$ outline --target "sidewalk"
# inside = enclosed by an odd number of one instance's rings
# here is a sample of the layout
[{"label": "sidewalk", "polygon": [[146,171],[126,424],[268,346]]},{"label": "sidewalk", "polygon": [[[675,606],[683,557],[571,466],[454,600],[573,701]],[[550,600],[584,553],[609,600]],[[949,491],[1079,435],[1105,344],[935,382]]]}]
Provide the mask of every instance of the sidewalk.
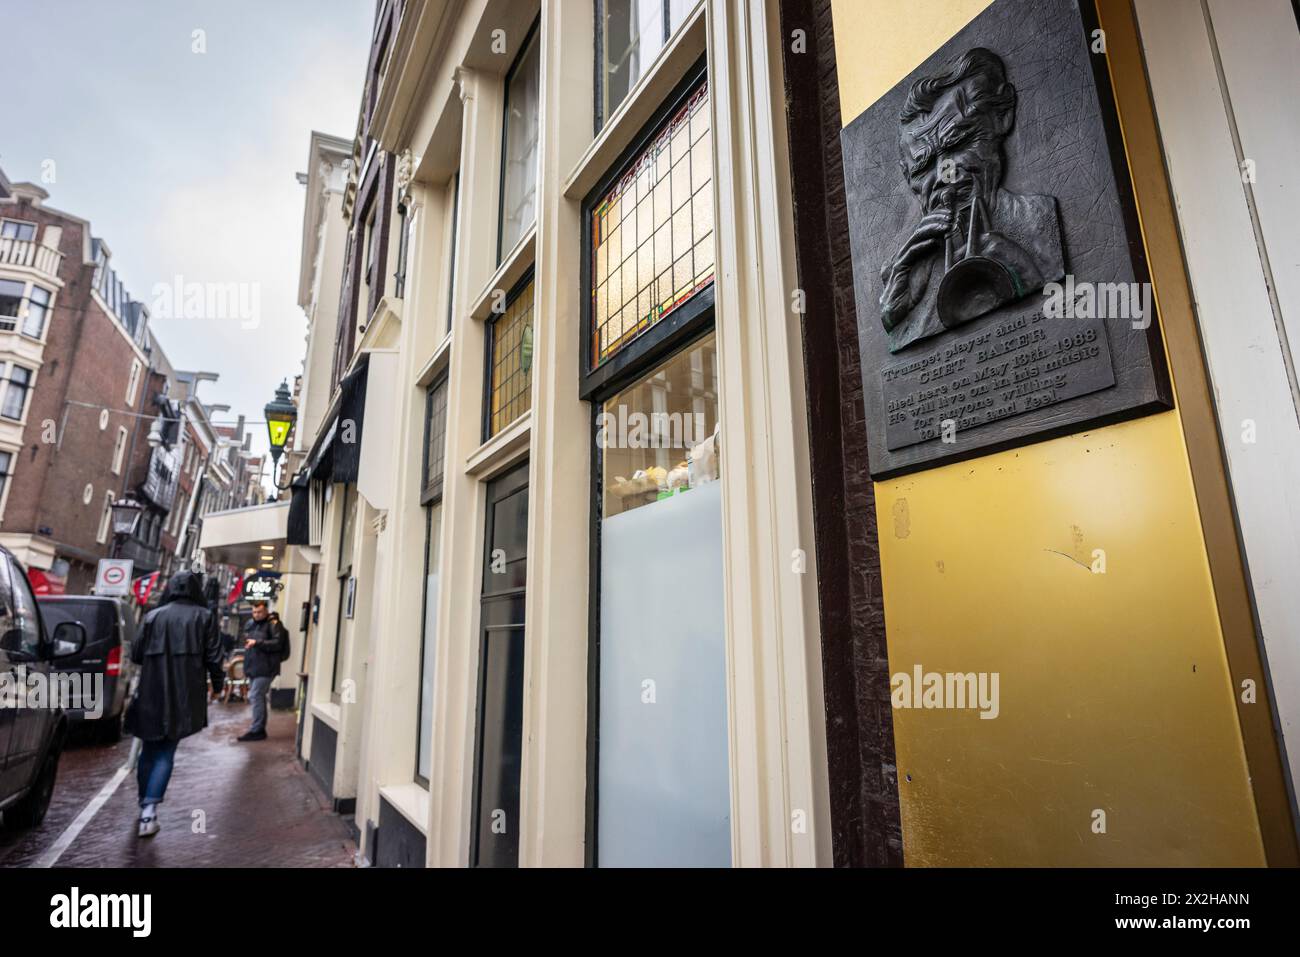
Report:
[{"label": "sidewalk", "polygon": [[[356,847],[343,820],[333,812],[293,755],[295,728],[293,712],[272,711],[265,742],[238,743],[235,739],[247,728],[251,708],[242,704],[209,705],[209,727],[179,744],[173,775],[160,811],[161,832],[149,839],[136,838],[137,802],[135,775],[132,771],[54,863],[61,867],[352,867]],[[37,863],[125,761],[130,739],[111,749],[90,745],[73,746],[63,757],[51,811],[42,827],[24,836],[0,861],[6,868]]]}]

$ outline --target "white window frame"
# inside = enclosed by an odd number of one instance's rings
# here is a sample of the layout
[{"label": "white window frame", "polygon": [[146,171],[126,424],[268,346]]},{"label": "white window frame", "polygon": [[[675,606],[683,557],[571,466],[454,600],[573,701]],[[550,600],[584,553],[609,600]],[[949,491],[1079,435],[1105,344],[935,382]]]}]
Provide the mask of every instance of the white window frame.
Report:
[{"label": "white window frame", "polygon": [[12,383],[13,369],[20,368],[27,372],[29,377],[24,389],[23,398],[17,418],[7,416],[0,412],[0,420],[19,423],[25,422],[28,402],[36,381],[36,371],[15,362],[4,363],[3,392],[0,396],[0,410],[2,410]]},{"label": "white window frame", "polygon": [[113,452],[112,462],[110,467],[113,474],[121,476],[127,447],[128,432],[125,427],[119,425]]},{"label": "white window frame", "polygon": [[115,501],[114,493],[110,490],[106,490],[104,500],[104,506],[100,524],[96,538],[97,543],[102,544],[107,544],[112,522],[112,515],[111,508]]},{"label": "white window frame", "polygon": [[2,522],[7,502],[7,498],[12,485],[13,471],[18,462],[20,449],[0,448],[0,453],[8,455],[10,459],[9,467],[11,471],[7,473],[0,472],[0,522]]},{"label": "white window frame", "polygon": [[142,376],[143,366],[139,359],[133,357],[126,395],[126,401],[128,408],[133,408],[137,399],[139,386]]},{"label": "white window frame", "polygon": [[[10,238],[18,242],[36,242],[39,229],[39,223],[5,217],[0,222],[0,238]],[[28,239],[21,239],[17,236],[9,237],[2,237],[4,225],[12,224],[31,227],[32,231],[32,236]]]}]

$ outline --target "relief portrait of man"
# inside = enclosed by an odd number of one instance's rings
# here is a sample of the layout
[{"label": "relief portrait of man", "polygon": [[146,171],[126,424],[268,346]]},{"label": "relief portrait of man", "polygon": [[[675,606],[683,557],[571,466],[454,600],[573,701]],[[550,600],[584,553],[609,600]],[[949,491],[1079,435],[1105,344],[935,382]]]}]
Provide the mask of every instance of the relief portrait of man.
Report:
[{"label": "relief portrait of man", "polygon": [[902,235],[895,254],[881,265],[881,317],[892,353],[914,342],[955,327],[1031,294],[1065,275],[1056,199],[1052,196],[1014,193],[1004,188],[1004,141],[1014,126],[1017,96],[1000,58],[985,48],[973,48],[948,63],[941,72],[913,81],[900,112],[900,167],[921,209]]}]

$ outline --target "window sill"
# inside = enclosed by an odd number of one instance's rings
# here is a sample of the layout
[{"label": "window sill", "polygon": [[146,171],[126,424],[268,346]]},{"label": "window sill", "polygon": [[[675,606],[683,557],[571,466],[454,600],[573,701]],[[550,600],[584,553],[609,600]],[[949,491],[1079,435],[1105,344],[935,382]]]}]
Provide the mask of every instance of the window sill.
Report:
[{"label": "window sill", "polygon": [[340,725],[341,711],[340,706],[331,702],[314,703],[311,707],[312,714],[321,720],[333,730],[337,732]]},{"label": "window sill", "polygon": [[429,814],[429,792],[415,782],[379,787],[379,794],[415,828],[427,836],[427,825]]},{"label": "window sill", "polygon": [[500,432],[484,443],[467,459],[465,473],[472,476],[484,476],[513,463],[520,455],[521,450],[526,451],[530,441],[531,409]]},{"label": "window sill", "polygon": [[435,349],[433,354],[416,375],[416,384],[417,388],[428,388],[440,372],[448,366],[451,345],[453,336],[449,331]]},{"label": "window sill", "polygon": [[396,346],[400,337],[403,301],[390,296],[384,296],[377,305],[355,349],[355,355],[380,349],[392,348]]},{"label": "window sill", "polygon": [[616,111],[609,118],[565,181],[562,192],[566,199],[582,201],[634,141],[666,99],[706,52],[707,42],[704,3],[697,3],[694,10],[645,74],[640,78]]},{"label": "window sill", "polygon": [[492,315],[497,291],[501,294],[500,302],[504,306],[505,298],[535,261],[536,221],[532,225],[516,245],[507,255],[495,273],[475,301],[470,313],[472,319],[485,320]]}]

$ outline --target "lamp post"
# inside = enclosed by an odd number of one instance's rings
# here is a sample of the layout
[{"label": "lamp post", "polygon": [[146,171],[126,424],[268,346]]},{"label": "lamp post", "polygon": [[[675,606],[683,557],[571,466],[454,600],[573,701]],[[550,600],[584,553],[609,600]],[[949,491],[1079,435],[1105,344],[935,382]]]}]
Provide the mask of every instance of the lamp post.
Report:
[{"label": "lamp post", "polygon": [[[297,408],[291,399],[287,380],[283,380],[275,393],[274,399],[264,407],[271,455],[276,468],[284,452],[288,437],[297,416]],[[273,482],[279,490],[278,481],[273,473]]]}]

